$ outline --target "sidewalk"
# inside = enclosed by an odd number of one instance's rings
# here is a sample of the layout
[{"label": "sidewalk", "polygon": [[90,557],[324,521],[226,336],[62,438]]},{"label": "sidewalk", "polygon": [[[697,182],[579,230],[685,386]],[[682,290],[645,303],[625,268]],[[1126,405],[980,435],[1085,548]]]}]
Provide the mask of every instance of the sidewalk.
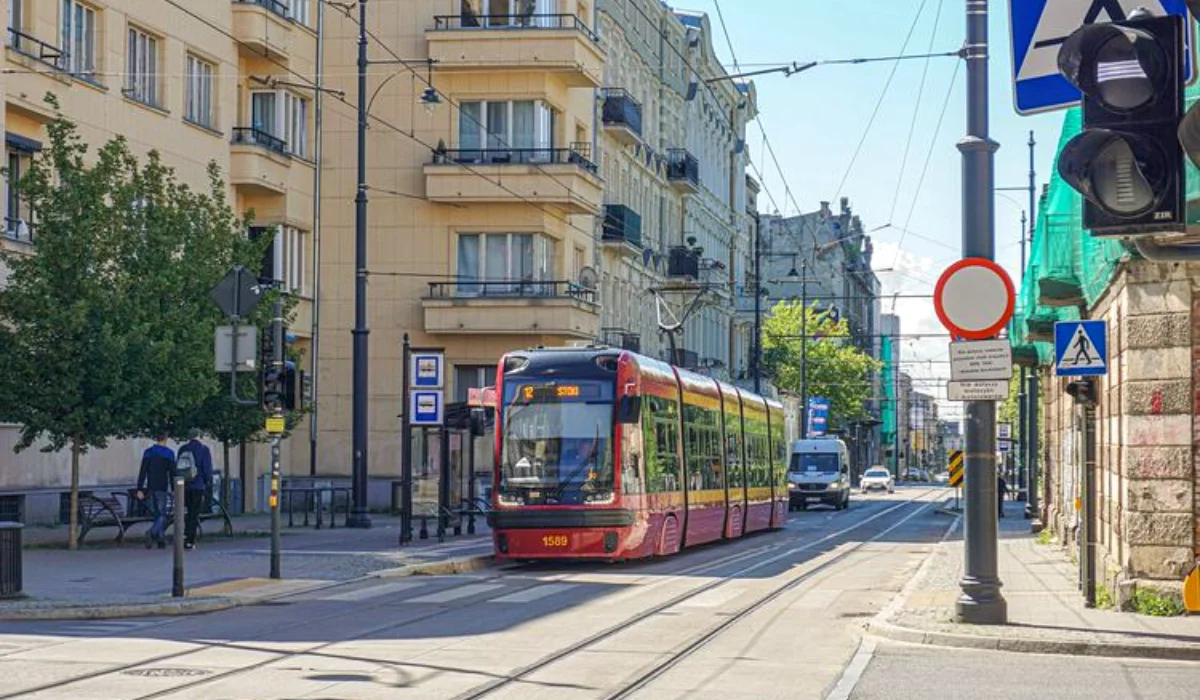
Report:
[{"label": "sidewalk", "polygon": [[[186,598],[171,599],[173,550],[144,549],[143,528],[134,528],[120,546],[103,530],[91,534],[85,547],[72,553],[61,546],[66,537],[66,528],[28,528],[23,559],[24,599],[0,602],[0,620],[128,617],[135,615],[193,614],[260,602],[287,595],[369,577],[402,576],[417,573],[451,573],[482,568],[491,562],[492,542],[485,520],[477,517],[475,535],[452,536],[452,529],[440,546],[433,531],[428,538],[399,548],[399,518],[374,515],[372,529],[283,528],[280,581],[268,579],[270,555],[269,518],[263,514],[234,518],[234,537],[206,536],[196,549],[185,552]],[[414,536],[419,536],[419,525],[414,524]]]},{"label": "sidewalk", "polygon": [[1000,521],[999,573],[1008,607],[1008,624],[1000,627],[954,623],[954,608],[963,566],[962,520],[957,521],[948,538],[934,549],[922,568],[890,606],[882,611],[870,625],[870,632],[898,641],[948,646],[1019,652],[1193,660],[1200,660],[1200,620],[1184,617],[1161,618],[1086,608],[1077,582],[1078,571],[1058,544],[1038,544],[1030,531],[1030,521],[1021,518],[1019,504],[1007,503],[1008,517]]}]

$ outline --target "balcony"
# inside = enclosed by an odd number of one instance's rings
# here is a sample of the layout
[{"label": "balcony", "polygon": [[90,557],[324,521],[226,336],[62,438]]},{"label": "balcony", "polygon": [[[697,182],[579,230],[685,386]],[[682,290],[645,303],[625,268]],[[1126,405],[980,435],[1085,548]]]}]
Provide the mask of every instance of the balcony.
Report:
[{"label": "balcony", "polygon": [[603,92],[603,100],[602,119],[605,130],[625,145],[634,145],[640,142],[642,137],[642,105],[632,98],[626,90],[618,88],[606,88]]},{"label": "balcony", "polygon": [[472,203],[538,203],[557,206],[572,214],[599,214],[601,206],[602,185],[597,166],[588,159],[590,144],[575,144],[569,148],[507,149],[454,149],[435,152],[433,162],[425,166],[426,196],[430,201],[455,204]]},{"label": "balcony", "polygon": [[667,173],[667,178],[673,187],[684,193],[696,193],[699,189],[700,183],[698,159],[685,149],[674,148],[667,151],[668,162]]},{"label": "balcony", "polygon": [[460,14],[435,16],[435,27],[426,33],[429,46],[429,55],[438,65],[438,71],[481,72],[527,71],[551,72],[561,76],[569,87],[601,87],[605,59],[596,34],[581,18],[570,14],[531,14],[478,16]]},{"label": "balcony", "polygon": [[294,21],[291,17],[288,5],[280,0],[233,0],[233,11],[232,32],[236,42],[258,55],[286,62],[291,55],[294,38]]},{"label": "balcony", "polygon": [[674,280],[697,280],[700,276],[700,259],[698,253],[693,249],[682,245],[670,248],[668,260],[668,277]]},{"label": "balcony", "polygon": [[640,215],[625,205],[605,205],[602,239],[602,244],[619,246],[622,252],[631,257],[640,254],[642,249],[642,221]]},{"label": "balcony", "polygon": [[602,328],[601,330],[603,343],[611,347],[618,348],[637,353],[641,353],[641,339],[640,334],[631,332],[624,328]]},{"label": "balcony", "polygon": [[596,291],[567,281],[498,280],[490,281],[430,282],[428,295],[422,299],[425,319],[425,332],[432,334],[476,334],[553,336],[586,339],[596,338],[600,310],[596,300]]},{"label": "balcony", "polygon": [[675,355],[671,364],[684,369],[698,369],[700,366],[700,359],[697,352],[681,348],[675,349]]},{"label": "balcony", "polygon": [[56,69],[63,70],[63,53],[60,48],[10,26],[7,30],[6,43],[7,47],[24,56],[29,57],[46,64]]},{"label": "balcony", "polygon": [[271,194],[286,194],[291,162],[286,141],[261,130],[249,127],[233,127],[232,132],[230,183],[237,186],[257,188]]}]

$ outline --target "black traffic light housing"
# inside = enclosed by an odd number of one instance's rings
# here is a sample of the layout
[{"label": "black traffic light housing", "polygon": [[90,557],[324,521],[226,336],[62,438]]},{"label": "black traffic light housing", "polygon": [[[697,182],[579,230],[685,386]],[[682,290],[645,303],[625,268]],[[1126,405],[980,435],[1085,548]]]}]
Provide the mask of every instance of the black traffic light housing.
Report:
[{"label": "black traffic light housing", "polygon": [[1120,22],[1085,25],[1068,37],[1059,51],[1059,71],[1082,92],[1083,131],[1065,145],[1058,159],[1058,172],[1069,185],[1084,196],[1083,224],[1096,236],[1121,236],[1180,231],[1186,223],[1185,171],[1179,131],[1183,107],[1184,18],[1178,16],[1152,17],[1142,13]]},{"label": "black traffic light housing", "polygon": [[1089,378],[1081,378],[1068,382],[1066,389],[1068,394],[1075,400],[1076,404],[1084,406],[1095,406],[1098,400],[1096,384],[1095,381]]},{"label": "black traffic light housing", "polygon": [[277,351],[281,357],[284,349],[276,346],[287,336],[287,328],[280,323],[277,329],[274,322],[262,335],[260,346],[260,361],[262,369],[260,387],[260,397],[263,410],[270,414],[275,414],[296,409],[299,377],[294,363],[285,361],[280,367],[275,361]]}]

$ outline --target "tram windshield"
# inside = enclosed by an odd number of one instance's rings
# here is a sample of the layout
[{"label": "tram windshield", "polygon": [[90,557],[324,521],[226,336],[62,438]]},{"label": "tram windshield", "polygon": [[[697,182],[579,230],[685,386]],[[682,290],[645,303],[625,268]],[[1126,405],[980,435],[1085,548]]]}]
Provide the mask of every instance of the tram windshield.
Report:
[{"label": "tram windshield", "polygon": [[601,382],[516,383],[506,387],[502,425],[499,496],[502,502],[515,505],[530,504],[578,504],[611,501],[613,496],[614,478],[612,447],[613,403],[611,385]]}]

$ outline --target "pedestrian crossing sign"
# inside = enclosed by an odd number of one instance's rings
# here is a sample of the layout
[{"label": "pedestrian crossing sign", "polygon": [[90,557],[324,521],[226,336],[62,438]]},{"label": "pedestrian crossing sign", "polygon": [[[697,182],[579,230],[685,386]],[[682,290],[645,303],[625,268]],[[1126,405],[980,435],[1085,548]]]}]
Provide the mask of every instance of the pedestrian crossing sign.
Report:
[{"label": "pedestrian crossing sign", "polygon": [[1107,349],[1106,326],[1105,321],[1090,320],[1082,321],[1059,322],[1055,324],[1055,372],[1057,376],[1102,376],[1107,374]]}]

